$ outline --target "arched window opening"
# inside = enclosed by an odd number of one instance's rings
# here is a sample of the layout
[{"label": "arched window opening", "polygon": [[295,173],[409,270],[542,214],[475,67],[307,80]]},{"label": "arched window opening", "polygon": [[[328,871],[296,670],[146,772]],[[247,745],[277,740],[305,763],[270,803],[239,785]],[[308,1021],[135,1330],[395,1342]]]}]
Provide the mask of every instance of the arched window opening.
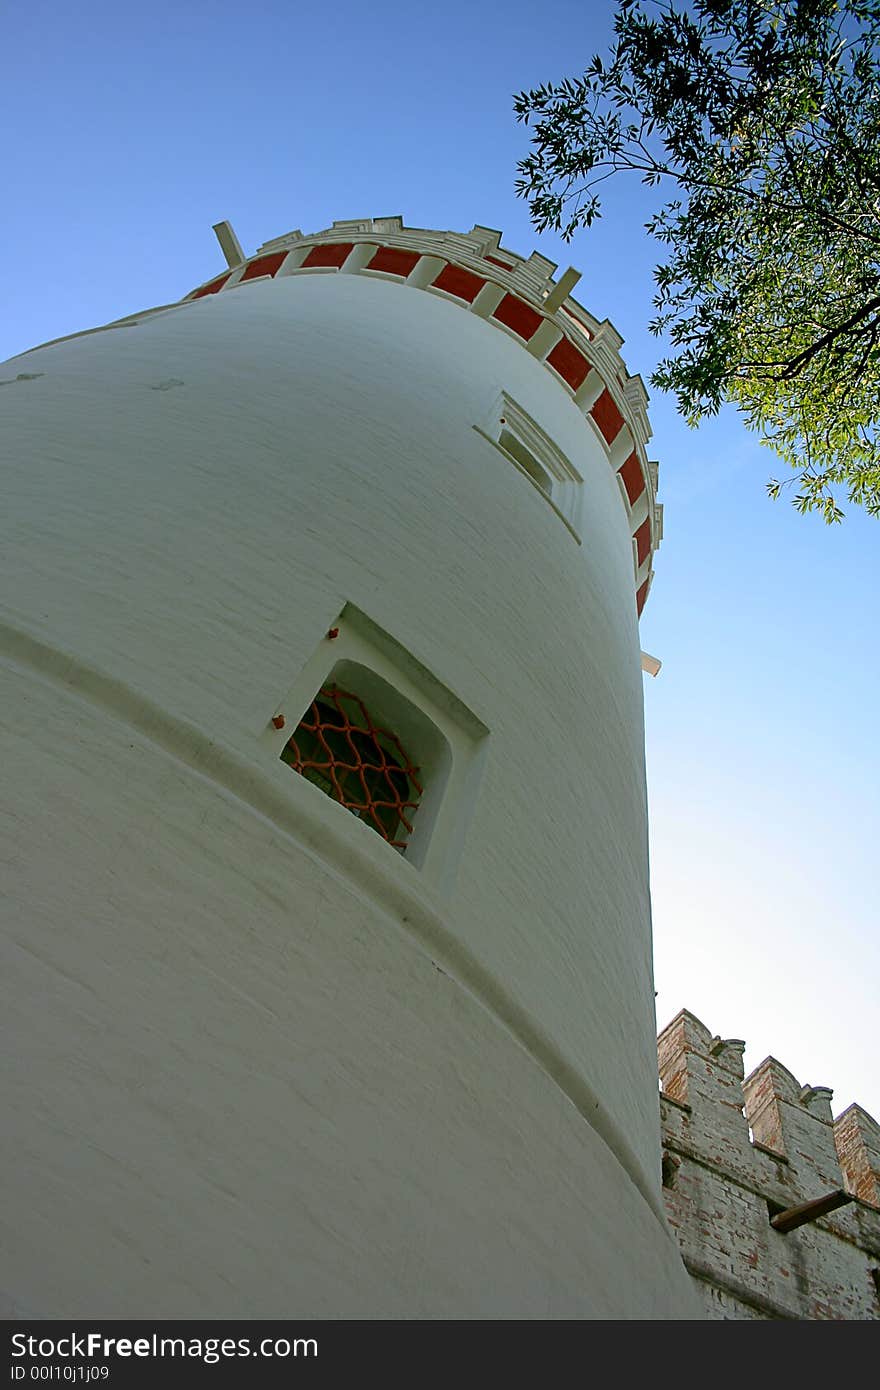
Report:
[{"label": "arched window opening", "polygon": [[332,682],[322,688],[281,753],[281,760],[377,831],[392,846],[403,854],[413,829],[412,820],[423,792],[418,773],[395,733],[374,723],[362,699]]}]

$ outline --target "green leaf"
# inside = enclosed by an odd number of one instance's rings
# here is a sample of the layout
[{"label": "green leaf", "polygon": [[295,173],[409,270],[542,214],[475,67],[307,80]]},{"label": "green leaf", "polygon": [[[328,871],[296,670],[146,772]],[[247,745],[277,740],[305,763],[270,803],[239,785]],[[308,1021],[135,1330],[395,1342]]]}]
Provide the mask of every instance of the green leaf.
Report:
[{"label": "green leaf", "polygon": [[[577,78],[566,78],[515,98],[517,118],[530,126],[532,151],[518,166],[517,194],[528,199],[535,226],[556,229],[567,239],[601,215],[600,181],[630,175],[670,193],[646,226],[667,254],[656,270],[654,333],[666,336],[670,351],[652,376],[653,384],[674,394],[683,417],[692,425],[732,401],[751,430],[789,465],[799,486],[792,504],[800,511],[819,511],[830,525],[841,519],[841,498],[880,515],[880,5],[871,0],[780,0],[769,6],[749,0],[618,1],[612,49]],[[767,493],[777,499],[783,485],[773,479]]]}]

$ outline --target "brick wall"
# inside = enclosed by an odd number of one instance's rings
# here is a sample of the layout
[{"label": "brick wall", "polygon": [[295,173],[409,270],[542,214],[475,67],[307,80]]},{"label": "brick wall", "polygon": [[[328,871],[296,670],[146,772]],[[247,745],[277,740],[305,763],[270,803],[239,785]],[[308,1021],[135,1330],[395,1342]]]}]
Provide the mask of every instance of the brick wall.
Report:
[{"label": "brick wall", "polygon": [[[658,1045],[661,1092],[664,1191],[669,1219],[678,1237],[685,1263],[712,1319],[880,1319],[880,1126],[856,1104],[833,1121],[828,1088],[804,1086],[772,1056],[744,1079],[742,1040],[715,1038],[695,1016],[683,1009],[660,1034]],[[771,1225],[771,1216],[837,1192],[845,1204],[784,1234]]]}]

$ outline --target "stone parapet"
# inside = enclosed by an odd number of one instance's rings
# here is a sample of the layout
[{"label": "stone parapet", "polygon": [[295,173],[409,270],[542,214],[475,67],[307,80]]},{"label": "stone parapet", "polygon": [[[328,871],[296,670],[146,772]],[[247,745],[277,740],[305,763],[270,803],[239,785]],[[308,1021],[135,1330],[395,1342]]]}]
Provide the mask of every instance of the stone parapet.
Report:
[{"label": "stone parapet", "polygon": [[866,1111],[856,1104],[852,1104],[834,1122],[834,1138],[846,1188],[865,1202],[880,1207],[880,1126]]},{"label": "stone parapet", "polygon": [[[664,1149],[662,1173],[669,1219],[710,1318],[879,1319],[878,1262],[880,1258],[880,1127],[862,1107],[853,1104],[834,1121],[828,1087],[803,1085],[776,1059],[770,1056],[744,1079],[742,1040],[717,1038],[694,1015],[683,1009],[659,1035],[660,1105]],[[837,1193],[841,1205],[783,1234],[770,1223],[776,1215]]]}]

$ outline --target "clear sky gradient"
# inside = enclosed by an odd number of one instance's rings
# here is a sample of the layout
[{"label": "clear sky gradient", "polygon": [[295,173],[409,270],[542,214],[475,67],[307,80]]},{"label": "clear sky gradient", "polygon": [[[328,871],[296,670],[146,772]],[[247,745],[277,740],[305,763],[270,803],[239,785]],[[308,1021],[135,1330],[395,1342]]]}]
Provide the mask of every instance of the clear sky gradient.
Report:
[{"label": "clear sky gradient", "polygon": [[[5,266],[0,359],[52,338],[178,298],[224,266],[210,226],[230,218],[246,250],[295,227],[316,231],[338,218],[402,214],[410,225],[467,230],[476,222],[504,230],[504,243],[525,255],[533,248],[584,273],[575,295],[599,318],[609,316],[624,336],[628,368],[647,377],[661,350],[646,331],[657,250],[642,227],[653,200],[637,183],[610,190],[603,222],[568,246],[531,230],[526,205],[514,197],[515,164],[528,144],[510,109],[515,90],[578,71],[610,33],[611,3],[466,4],[451,0],[443,6],[261,3],[47,4],[36,0],[6,11],[0,77],[5,122],[2,236]],[[775,463],[730,413],[693,433],[676,416],[671,402],[655,395],[650,406],[667,531],[642,626],[642,645],[665,663],[658,679],[645,679],[658,1020],[662,1026],[684,1005],[722,1036],[746,1038],[748,1068],[772,1051],[804,1083],[833,1086],[835,1114],[856,1099],[880,1120],[880,1085],[876,1067],[880,951],[877,932],[878,722],[877,564],[880,523],[853,512],[835,529],[766,499],[763,486]]]}]

